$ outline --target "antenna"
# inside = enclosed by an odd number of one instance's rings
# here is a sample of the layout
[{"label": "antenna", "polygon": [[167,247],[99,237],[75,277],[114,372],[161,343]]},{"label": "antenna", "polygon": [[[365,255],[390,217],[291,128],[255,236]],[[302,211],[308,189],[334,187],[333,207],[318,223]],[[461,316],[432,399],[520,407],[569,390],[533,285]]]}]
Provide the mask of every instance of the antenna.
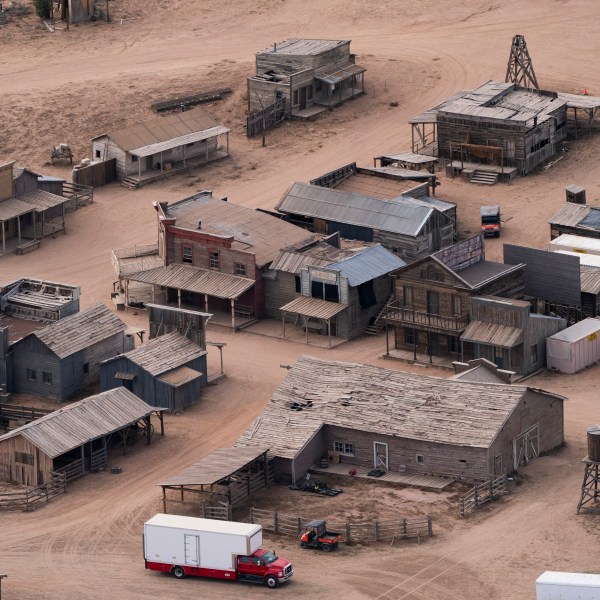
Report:
[{"label": "antenna", "polygon": [[505,80],[507,83],[512,82],[518,86],[530,89],[534,89],[539,92],[539,87],[527,46],[523,35],[514,35],[512,43],[507,68]]}]

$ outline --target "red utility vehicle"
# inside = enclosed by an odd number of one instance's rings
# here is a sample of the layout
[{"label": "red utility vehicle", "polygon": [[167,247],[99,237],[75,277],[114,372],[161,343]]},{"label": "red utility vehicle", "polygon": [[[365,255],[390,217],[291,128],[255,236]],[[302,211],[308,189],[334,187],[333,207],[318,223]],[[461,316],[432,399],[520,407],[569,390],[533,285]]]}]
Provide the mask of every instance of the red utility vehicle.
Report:
[{"label": "red utility vehicle", "polygon": [[315,520],[308,523],[305,531],[300,534],[300,545],[303,549],[311,547],[315,548],[319,548],[327,552],[331,551],[336,549],[342,537],[340,533],[326,531],[326,522],[322,520]]}]

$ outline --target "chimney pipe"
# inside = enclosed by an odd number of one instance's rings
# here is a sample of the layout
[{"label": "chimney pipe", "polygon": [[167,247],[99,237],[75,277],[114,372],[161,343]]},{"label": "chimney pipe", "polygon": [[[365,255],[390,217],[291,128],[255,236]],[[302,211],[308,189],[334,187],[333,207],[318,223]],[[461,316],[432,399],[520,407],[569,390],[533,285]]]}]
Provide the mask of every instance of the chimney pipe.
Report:
[{"label": "chimney pipe", "polygon": [[202,226],[202,221],[198,221],[197,229],[200,230],[201,230]]}]

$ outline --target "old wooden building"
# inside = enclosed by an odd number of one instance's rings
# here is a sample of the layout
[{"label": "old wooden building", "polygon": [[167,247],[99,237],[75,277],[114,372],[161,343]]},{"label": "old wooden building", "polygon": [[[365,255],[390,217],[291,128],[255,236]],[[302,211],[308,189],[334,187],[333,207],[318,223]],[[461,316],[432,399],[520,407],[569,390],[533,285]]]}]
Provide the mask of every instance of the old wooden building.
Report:
[{"label": "old wooden building", "polygon": [[290,222],[305,227],[311,231],[328,235],[338,232],[344,238],[379,243],[407,263],[412,263],[452,244],[454,236],[454,222],[450,216],[431,204],[411,197],[384,199],[350,191],[346,192],[310,184],[296,183],[292,184],[276,206],[276,210],[286,215]]},{"label": "old wooden building", "polygon": [[464,171],[469,178],[477,175],[477,171],[486,172],[506,181],[516,174],[527,174],[551,157],[558,149],[567,132],[567,101],[560,98],[556,92],[521,88],[512,83],[489,81],[473,91],[460,92],[410,121],[413,133],[413,152],[420,151],[426,146],[437,147],[438,156],[448,160],[455,172]]},{"label": "old wooden building", "polygon": [[297,39],[293,38],[278,43],[256,54],[256,73],[248,78],[248,112],[253,113],[273,104],[276,99],[285,99],[288,114],[293,115],[317,105],[330,108],[356,96],[364,93],[364,73],[367,69],[355,64],[355,55],[350,53],[350,40]]},{"label": "old wooden building", "polygon": [[12,364],[13,380],[8,392],[35,394],[61,402],[67,400],[80,393],[87,387],[98,382],[100,374],[100,363],[109,358],[128,351],[133,347],[133,339],[125,335],[126,325],[104,305],[100,304],[52,323],[18,340],[0,353],[0,360],[10,360]]},{"label": "old wooden building", "polygon": [[564,440],[563,415],[563,397],[533,388],[503,384],[475,383],[427,377],[361,364],[326,361],[302,355],[289,371],[262,413],[235,444],[241,447],[268,447],[277,476],[293,481],[300,481],[307,470],[330,452],[336,453],[342,463],[389,471],[483,482],[491,476],[516,470],[540,454],[560,446]]},{"label": "old wooden building", "polygon": [[308,330],[321,334],[333,335],[343,339],[350,339],[363,333],[374,321],[390,298],[392,289],[389,273],[405,265],[403,261],[380,245],[343,241],[335,234],[323,240],[319,237],[284,248],[275,259],[265,277],[266,315],[293,323],[299,323]]},{"label": "old wooden building", "polygon": [[154,412],[160,420],[160,434],[164,435],[162,412],[166,409],[149,406],[125,388],[121,387],[73,403],[0,436],[0,464],[6,468],[0,469],[0,479],[29,486],[37,486],[49,483],[56,472],[65,473],[67,481],[104,467],[107,463],[109,450],[118,446],[124,449],[135,441],[140,433],[149,445],[153,428],[151,417]]},{"label": "old wooden building", "polygon": [[549,220],[550,228],[550,239],[552,240],[564,234],[568,234],[592,238],[600,238],[600,207],[578,204],[568,202]]},{"label": "old wooden building", "polygon": [[265,213],[215,198],[211,192],[203,192],[174,203],[154,202],[158,223],[158,256],[164,260],[165,266],[142,271],[127,276],[126,283],[132,281],[152,285],[153,300],[204,311],[213,315],[212,322],[236,328],[252,319],[265,315],[265,282],[263,277],[281,247],[301,241],[309,236],[305,230]]},{"label": "old wooden building", "polygon": [[531,305],[528,301],[494,297],[474,297],[469,299],[469,324],[461,335],[461,361],[464,357],[485,358],[501,369],[507,369],[523,376],[530,374],[546,366],[546,338],[566,328],[567,321],[561,318],[531,313]]},{"label": "old wooden building", "polygon": [[135,349],[103,361],[100,366],[100,387],[102,391],[124,386],[151,406],[163,407],[172,412],[180,412],[199,400],[202,387],[207,384],[206,350],[202,350],[199,346],[178,332],[172,332],[152,339]]},{"label": "old wooden building", "polygon": [[394,348],[435,356],[454,355],[459,358],[461,349],[460,338],[470,322],[469,299],[475,296],[488,295],[519,298],[523,293],[523,264],[510,265],[486,260],[483,237],[479,235],[451,246],[393,273],[395,290],[393,301],[389,303],[382,318],[394,330]]},{"label": "old wooden building", "polygon": [[116,129],[92,139],[93,159],[98,162],[115,158],[117,177],[129,187],[135,187],[172,174],[225,158],[229,156],[229,134],[230,130],[220,125],[200,107],[191,110],[153,118],[130,127]]}]

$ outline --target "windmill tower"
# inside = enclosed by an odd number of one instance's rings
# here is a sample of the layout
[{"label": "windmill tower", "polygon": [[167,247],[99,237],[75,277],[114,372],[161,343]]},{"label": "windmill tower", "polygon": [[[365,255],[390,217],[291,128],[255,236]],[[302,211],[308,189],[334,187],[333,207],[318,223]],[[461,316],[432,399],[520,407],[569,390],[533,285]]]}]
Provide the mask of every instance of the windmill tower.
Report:
[{"label": "windmill tower", "polygon": [[507,68],[505,82],[509,83],[513,83],[518,86],[539,91],[539,87],[527,46],[523,35],[514,35],[512,43]]}]

